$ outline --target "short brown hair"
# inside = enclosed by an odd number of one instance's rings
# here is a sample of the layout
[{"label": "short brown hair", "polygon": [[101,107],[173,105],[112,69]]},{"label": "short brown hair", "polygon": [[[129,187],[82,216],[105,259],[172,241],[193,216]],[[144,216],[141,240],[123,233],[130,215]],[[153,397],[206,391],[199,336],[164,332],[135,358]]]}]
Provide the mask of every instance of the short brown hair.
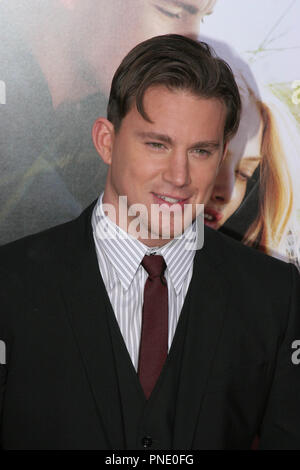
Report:
[{"label": "short brown hair", "polygon": [[227,63],[215,55],[214,51],[206,43],[198,41],[176,34],[170,34],[153,37],[139,44],[128,53],[119,66],[113,78],[107,111],[107,117],[113,123],[116,133],[119,129],[122,120],[130,110],[134,100],[138,110],[145,120],[151,122],[143,107],[143,95],[150,86],[163,85],[170,89],[178,89],[187,90],[196,96],[221,99],[226,105],[227,113],[224,131],[224,139],[227,140],[235,134],[239,124],[241,109],[241,101],[238,88],[231,69]]}]

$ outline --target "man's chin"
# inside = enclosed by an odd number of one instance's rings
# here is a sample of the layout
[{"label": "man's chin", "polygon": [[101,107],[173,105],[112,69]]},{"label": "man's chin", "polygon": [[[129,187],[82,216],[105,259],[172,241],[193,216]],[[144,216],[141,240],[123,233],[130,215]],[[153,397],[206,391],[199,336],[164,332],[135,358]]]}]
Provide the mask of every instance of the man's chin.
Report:
[{"label": "man's chin", "polygon": [[155,222],[145,225],[140,219],[139,223],[130,224],[128,228],[128,233],[135,238],[139,239],[141,241],[146,244],[151,243],[151,245],[156,246],[154,244],[161,245],[175,238],[180,238],[187,228],[192,224],[193,220],[182,220],[174,221],[167,223],[163,223],[161,220],[160,223]]}]

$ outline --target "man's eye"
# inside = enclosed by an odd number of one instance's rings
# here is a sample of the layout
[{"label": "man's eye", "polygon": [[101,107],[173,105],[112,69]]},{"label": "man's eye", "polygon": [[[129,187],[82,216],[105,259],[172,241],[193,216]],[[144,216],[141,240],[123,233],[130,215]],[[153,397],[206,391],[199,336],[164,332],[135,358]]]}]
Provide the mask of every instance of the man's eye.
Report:
[{"label": "man's eye", "polygon": [[146,145],[152,148],[156,149],[160,150],[158,149],[163,149],[165,146],[163,144],[156,142],[147,142]]},{"label": "man's eye", "polygon": [[181,19],[182,15],[181,13],[181,9],[176,12],[171,12],[170,10],[166,10],[166,9],[158,5],[154,5],[157,10],[166,16],[170,18]]},{"label": "man's eye", "polygon": [[194,149],[191,151],[197,155],[204,156],[210,156],[211,154],[211,152],[205,149],[198,148],[200,149]]}]

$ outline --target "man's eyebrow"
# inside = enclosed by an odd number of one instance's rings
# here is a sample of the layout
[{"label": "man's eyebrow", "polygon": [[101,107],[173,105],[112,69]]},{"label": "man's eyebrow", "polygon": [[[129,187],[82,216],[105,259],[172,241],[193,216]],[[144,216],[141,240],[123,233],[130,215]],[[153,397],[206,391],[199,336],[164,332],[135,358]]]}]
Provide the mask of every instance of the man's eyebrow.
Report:
[{"label": "man's eyebrow", "polygon": [[[167,143],[171,145],[175,143],[174,142],[172,138],[167,135],[154,132],[136,132],[137,136],[143,139],[151,139]],[[189,147],[192,148],[199,148],[199,147],[211,150],[216,150],[220,148],[220,141],[210,140],[209,141],[205,140],[206,141],[200,141],[196,142]]]},{"label": "man's eyebrow", "polygon": [[192,145],[191,148],[204,148],[214,151],[212,150],[216,150],[220,148],[220,143],[221,142],[212,140],[213,141],[199,141]]},{"label": "man's eyebrow", "polygon": [[194,15],[198,13],[199,12],[199,8],[191,4],[181,0],[160,0],[161,3],[167,4],[167,3],[175,5],[180,7],[188,13],[192,15]]},{"label": "man's eyebrow", "polygon": [[153,132],[136,132],[136,135],[141,138],[144,139],[149,139],[158,140],[169,144],[173,144],[173,142],[172,138],[164,134],[157,133]]}]

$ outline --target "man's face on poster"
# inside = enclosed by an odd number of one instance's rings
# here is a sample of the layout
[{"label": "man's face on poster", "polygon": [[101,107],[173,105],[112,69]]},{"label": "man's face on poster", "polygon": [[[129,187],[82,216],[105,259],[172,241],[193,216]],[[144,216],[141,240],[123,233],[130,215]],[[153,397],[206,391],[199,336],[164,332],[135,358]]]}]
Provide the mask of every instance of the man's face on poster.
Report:
[{"label": "man's face on poster", "polygon": [[108,96],[112,76],[124,56],[137,44],[151,37],[162,34],[175,33],[192,36],[198,36],[201,21],[204,17],[212,12],[216,0],[97,0],[60,0],[67,8],[71,18],[74,35],[73,49],[74,57],[78,54],[82,71],[93,86],[99,88]]}]

